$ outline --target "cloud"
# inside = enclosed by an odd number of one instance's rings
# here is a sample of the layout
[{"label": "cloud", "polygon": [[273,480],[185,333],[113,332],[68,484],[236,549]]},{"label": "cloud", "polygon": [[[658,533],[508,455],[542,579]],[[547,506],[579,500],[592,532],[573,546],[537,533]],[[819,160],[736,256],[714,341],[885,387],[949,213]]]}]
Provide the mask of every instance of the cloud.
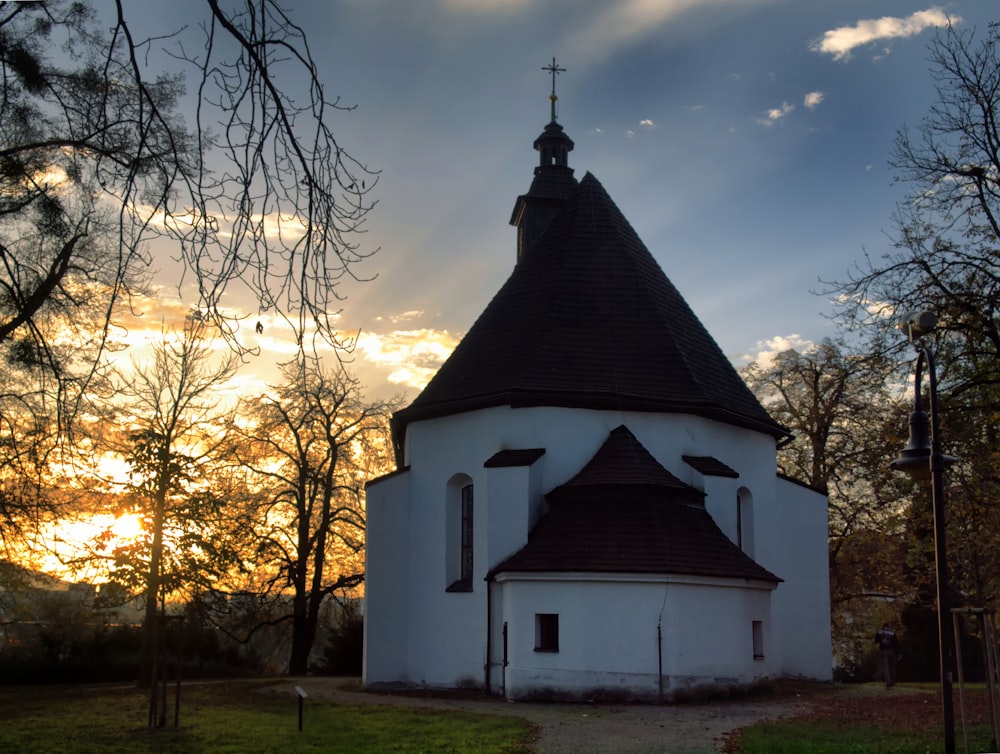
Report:
[{"label": "cloud", "polygon": [[442,0],[443,4],[450,9],[461,11],[488,12],[511,12],[522,9],[530,4],[531,0]]},{"label": "cloud", "polygon": [[803,104],[808,109],[814,109],[824,100],[825,96],[824,92],[818,91],[812,91],[805,95]]},{"label": "cloud", "polygon": [[932,7],[926,10],[918,11],[905,18],[886,16],[876,19],[867,19],[859,21],[853,26],[846,26],[826,31],[821,37],[811,43],[809,49],[814,52],[831,55],[835,61],[848,61],[855,48],[883,40],[910,37],[919,34],[927,29],[946,26],[950,23],[957,23],[961,21],[960,17],[947,15],[940,7]]},{"label": "cloud", "polygon": [[831,300],[837,307],[858,306],[866,312],[872,320],[883,320],[898,321],[898,313],[895,305],[890,302],[867,298],[859,294],[851,296],[845,295],[834,296]]},{"label": "cloud", "polygon": [[755,353],[745,354],[739,357],[739,361],[743,363],[755,362],[762,367],[766,368],[772,365],[776,356],[782,352],[791,349],[802,352],[811,348],[816,344],[796,333],[785,336],[776,336],[765,341],[759,341],[755,347]]},{"label": "cloud", "polygon": [[377,322],[382,322],[388,320],[393,325],[416,320],[424,316],[425,312],[422,310],[417,309],[390,315],[386,317],[380,315],[375,318]]},{"label": "cloud", "polygon": [[791,113],[795,108],[787,102],[783,102],[781,106],[776,108],[772,108],[766,111],[765,117],[757,119],[759,124],[769,127],[773,125]]},{"label": "cloud", "polygon": [[[574,55],[579,51],[579,57],[587,57],[586,61],[581,60],[577,65],[599,63],[625,47],[629,47],[656,33],[668,22],[691,11],[710,9],[714,6],[721,6],[723,10],[734,5],[733,0],[619,0],[607,4],[606,10],[592,16],[578,15],[584,19],[571,34],[564,44],[564,48],[574,50]],[[741,0],[740,5],[763,4],[774,0]]]},{"label": "cloud", "polygon": [[389,370],[388,381],[393,384],[422,389],[445,361],[457,345],[461,337],[446,330],[417,329],[413,330],[398,330],[385,333],[363,332],[358,337],[356,350],[374,367]]},{"label": "cloud", "polygon": [[647,118],[639,121],[639,126],[643,128],[650,129],[655,128],[655,124],[653,120]]}]

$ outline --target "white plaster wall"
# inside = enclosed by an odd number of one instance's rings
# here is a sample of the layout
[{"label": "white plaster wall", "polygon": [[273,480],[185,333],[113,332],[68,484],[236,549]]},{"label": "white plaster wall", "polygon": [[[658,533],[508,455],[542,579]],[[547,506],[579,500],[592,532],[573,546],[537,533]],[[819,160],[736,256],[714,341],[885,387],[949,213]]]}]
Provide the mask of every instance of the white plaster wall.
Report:
[{"label": "white plaster wall", "polygon": [[375,600],[365,600],[363,683],[373,683],[407,681],[406,641],[405,634],[408,618],[407,580],[399,578],[398,565],[408,561],[409,502],[407,473],[403,472],[369,485],[366,492],[366,597],[371,594],[377,595]]},{"label": "white plaster wall", "polygon": [[690,477],[690,467],[682,461],[681,455],[713,455],[740,472],[740,483],[752,488],[772,489],[775,470],[775,443],[772,437],[706,419],[684,415],[605,411],[542,407],[520,408],[496,407],[414,423],[408,427],[405,447],[406,463],[415,471],[421,469],[421,479],[437,482],[461,469],[475,478],[483,472],[482,463],[500,449],[545,448],[546,453],[537,463],[542,463],[544,474],[540,481],[544,492],[570,479],[593,455],[616,426],[625,424],[645,447],[668,469],[683,480]]},{"label": "white plaster wall", "polygon": [[[482,682],[482,667],[485,656],[485,529],[481,512],[485,506],[486,488],[481,460],[453,465],[449,473],[443,473],[444,466],[411,468],[409,498],[411,508],[406,559],[395,558],[396,577],[404,581],[408,604],[408,623],[400,627],[407,650],[407,682],[434,687],[451,687]],[[446,494],[448,480],[458,472],[474,480],[474,569],[471,592],[445,592],[450,583],[446,566]],[[366,586],[366,596],[369,602],[380,598]]]},{"label": "white plaster wall", "polygon": [[[755,559],[787,581],[778,587],[767,625],[787,648],[788,662],[782,663],[799,675],[828,678],[829,668],[815,672],[825,661],[805,639],[792,639],[794,631],[802,633],[827,621],[820,633],[829,639],[828,581],[826,576],[825,509],[802,504],[794,511],[785,510],[794,498],[778,492],[773,437],[693,416],[538,407],[524,408],[497,407],[410,424],[405,440],[407,473],[370,486],[369,492],[394,498],[391,504],[369,505],[369,531],[376,534],[384,528],[396,531],[393,547],[369,546],[369,577],[366,588],[370,624],[391,617],[398,625],[367,630],[366,683],[395,675],[398,680],[432,686],[451,686],[483,681],[486,644],[485,573],[525,542],[542,494],[573,477],[606,440],[611,430],[624,423],[660,463],[684,481],[692,481],[692,469],[682,459],[683,455],[712,455],[739,472],[738,484],[753,491]],[[475,568],[472,593],[446,593],[445,501],[448,481],[458,472],[472,478],[475,491]],[[546,452],[528,469],[484,469],[483,463],[501,449],[544,448]],[[712,485],[708,510],[721,510],[727,502],[714,496],[734,497],[727,484]],[[486,521],[509,508],[515,515],[487,540]],[[389,524],[380,519],[395,515],[403,506],[408,509],[401,523]],[[406,607],[386,607],[402,599]],[[811,616],[807,624],[798,623],[804,614]],[[402,525],[406,530],[402,540],[397,529]],[[789,555],[789,541],[798,544]]]},{"label": "white plaster wall", "polygon": [[703,477],[696,473],[696,478],[688,483],[706,492],[705,503],[706,509],[726,536],[733,542],[737,543],[737,510],[736,499],[739,480],[726,477]]},{"label": "white plaster wall", "polygon": [[485,558],[490,567],[511,555],[524,545],[528,533],[537,519],[542,497],[538,481],[542,464],[537,462],[531,466],[492,468],[486,470],[486,493],[483,506],[479,506],[484,513],[486,524],[486,545]]},{"label": "white plaster wall", "polygon": [[774,609],[782,616],[775,639],[782,652],[781,674],[790,677],[798,676],[826,680],[832,679],[832,653],[828,558],[828,516],[826,496],[779,477],[776,481],[776,515],[780,517],[784,528],[780,543],[769,555],[773,564],[766,567],[792,576],[775,592]]},{"label": "white plaster wall", "polygon": [[[500,575],[502,617],[508,624],[508,665],[505,675],[505,693],[512,700],[559,691],[564,695],[586,697],[596,691],[640,698],[655,698],[662,691],[666,698],[710,686],[743,687],[770,676],[769,658],[753,659],[752,621],[759,620],[769,626],[769,585],[747,590],[745,582],[670,579],[662,580],[623,576],[615,580],[596,582],[586,575],[509,575]],[[535,649],[535,613],[559,614],[559,652],[540,652]],[[657,655],[658,628],[659,624],[662,656]]]}]

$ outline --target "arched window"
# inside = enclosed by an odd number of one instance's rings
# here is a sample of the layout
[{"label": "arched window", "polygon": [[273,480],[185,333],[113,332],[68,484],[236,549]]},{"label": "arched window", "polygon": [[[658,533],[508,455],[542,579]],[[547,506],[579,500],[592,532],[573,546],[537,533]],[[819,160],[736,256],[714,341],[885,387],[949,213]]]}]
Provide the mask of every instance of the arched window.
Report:
[{"label": "arched window", "polygon": [[754,553],[754,536],[753,503],[752,495],[747,488],[742,487],[737,491],[736,510],[736,543],[744,553],[752,557]]},{"label": "arched window", "polygon": [[446,535],[446,576],[447,592],[464,592],[473,591],[474,553],[474,488],[471,479],[465,475],[457,475],[449,482],[447,492],[445,529]]}]

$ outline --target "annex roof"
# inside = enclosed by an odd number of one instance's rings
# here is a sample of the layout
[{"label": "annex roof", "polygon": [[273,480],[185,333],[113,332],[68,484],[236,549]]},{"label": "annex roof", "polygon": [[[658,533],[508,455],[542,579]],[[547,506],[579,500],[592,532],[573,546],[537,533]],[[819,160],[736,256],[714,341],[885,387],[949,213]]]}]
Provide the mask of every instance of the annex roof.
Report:
[{"label": "annex roof", "polygon": [[491,570],[489,577],[506,572],[539,572],[622,573],[680,575],[744,579],[777,583],[782,580],[750,558],[721,531],[702,503],[703,493],[683,483],[656,461],[624,425],[612,431],[604,445],[574,478],[545,495],[551,506],[531,532],[525,546]]}]

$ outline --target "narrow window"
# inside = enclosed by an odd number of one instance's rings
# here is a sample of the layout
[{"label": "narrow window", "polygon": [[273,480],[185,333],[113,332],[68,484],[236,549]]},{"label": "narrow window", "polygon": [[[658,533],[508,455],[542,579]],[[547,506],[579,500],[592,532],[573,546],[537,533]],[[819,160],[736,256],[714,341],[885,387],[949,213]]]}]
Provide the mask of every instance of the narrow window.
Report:
[{"label": "narrow window", "polygon": [[738,492],[736,500],[736,543],[741,551],[743,548],[743,537],[742,534],[743,522],[742,499]]},{"label": "narrow window", "polygon": [[461,566],[460,579],[471,586],[474,559],[473,546],[473,536],[474,532],[473,521],[473,485],[465,485],[461,491]]},{"label": "narrow window", "polygon": [[535,614],[535,651],[542,652],[559,652],[559,627],[558,614]]},{"label": "narrow window", "polygon": [[762,621],[752,621],[752,635],[753,655],[755,660],[760,660],[764,659],[764,648],[763,625]]},{"label": "narrow window", "polygon": [[741,550],[752,558],[755,554],[754,515],[754,504],[753,497],[750,491],[744,487],[739,489],[737,494],[736,509],[736,543]]},{"label": "narrow window", "polygon": [[444,557],[446,592],[473,592],[474,550],[475,529],[474,524],[474,503],[473,484],[467,475],[457,474],[448,483],[444,518],[445,536],[445,550]]}]

